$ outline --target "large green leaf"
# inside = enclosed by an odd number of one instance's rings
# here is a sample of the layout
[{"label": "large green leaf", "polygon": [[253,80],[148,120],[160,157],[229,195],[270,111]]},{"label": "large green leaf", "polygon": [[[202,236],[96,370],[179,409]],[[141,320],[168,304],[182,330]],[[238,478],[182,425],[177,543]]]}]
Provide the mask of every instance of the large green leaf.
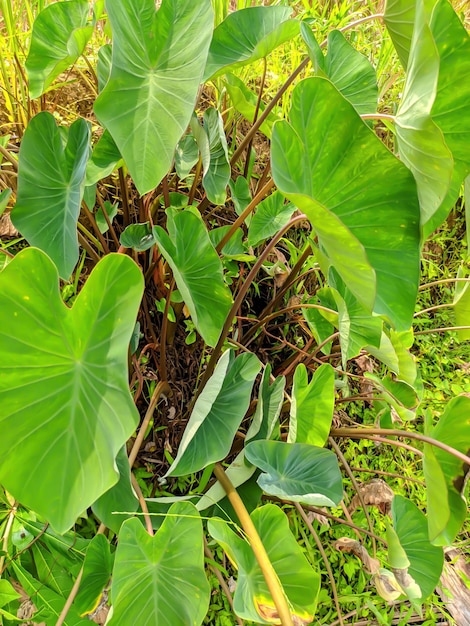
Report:
[{"label": "large green leaf", "polygon": [[95,103],[95,111],[98,118],[111,134],[118,147],[141,194],[148,192],[158,185],[171,166],[176,145],[187,127],[193,110],[202,76],[212,33],[213,18],[210,0],[163,0],[157,13],[154,0],[107,0],[106,5],[113,32],[113,53],[111,73],[109,79]]},{"label": "large green leaf", "polygon": [[[426,482],[428,509],[429,537],[434,545],[448,545],[453,542],[467,515],[467,505],[463,495],[465,480],[468,468],[462,461],[451,454],[439,448],[425,444],[424,470]],[[466,396],[458,396],[450,401],[435,427],[428,434],[432,437],[466,454],[470,454],[470,398]]]},{"label": "large green leaf", "polygon": [[125,446],[123,446],[118,453],[116,460],[116,465],[119,472],[119,481],[107,491],[91,506],[94,513],[103,524],[117,534],[123,522],[130,517],[129,513],[135,512],[139,507],[139,503],[131,484],[130,468]]},{"label": "large green leaf", "polygon": [[274,6],[260,6],[242,9],[231,13],[214,31],[204,74],[204,80],[214,77],[225,72],[251,63],[266,56],[278,46],[299,34],[299,21],[288,19],[292,13],[292,9],[288,7]]},{"label": "large green leaf", "polygon": [[467,150],[470,133],[470,114],[467,110],[467,103],[470,96],[470,38],[451,7],[446,0],[419,0],[416,5],[415,26],[410,52],[407,77],[403,99],[396,118],[398,144],[401,158],[412,171],[417,181],[421,210],[421,219],[426,236],[441,223],[458,196],[461,183],[470,170],[470,157]]},{"label": "large green leaf", "polygon": [[[419,587],[421,591],[421,598],[425,599],[431,594],[438,583],[442,571],[444,560],[443,550],[431,544],[428,535],[427,521],[425,516],[414,503],[399,495],[395,495],[392,504],[392,512],[393,526],[401,546],[409,562],[407,572]],[[403,581],[403,573],[395,571],[395,575],[399,581]],[[396,550],[393,558],[396,558]]]},{"label": "large green leaf", "polygon": [[315,372],[309,383],[307,370],[304,364],[299,364],[294,372],[288,441],[290,443],[306,443],[317,446],[324,446],[327,441],[332,422],[335,398],[334,377],[334,371],[330,364],[323,364]]},{"label": "large green leaf", "polygon": [[128,389],[127,370],[127,351],[143,289],[143,278],[137,266],[128,256],[112,254],[104,257],[94,269],[70,310],[61,301],[57,271],[49,258],[38,249],[28,248],[19,253],[0,273],[0,427],[2,434],[0,441],[0,481],[13,496],[46,518],[58,532],[63,532],[72,526],[79,515],[118,480],[114,459],[138,423],[138,414]]},{"label": "large green leaf", "polygon": [[408,0],[386,0],[386,5],[384,19],[386,26],[399,57],[405,69],[407,68],[414,26],[415,12],[416,2]]},{"label": "large green leaf", "polygon": [[[310,624],[316,610],[316,605],[320,584],[320,577],[316,570],[310,565],[289,528],[288,519],[278,507],[268,504],[256,510],[250,515],[291,606],[292,614],[296,624]],[[276,610],[260,568],[249,544],[230,529],[227,523],[221,520],[211,519],[208,525],[209,532],[227,553],[231,561],[235,563],[238,569],[238,578],[234,598],[234,610],[239,617],[258,623],[279,623]]]},{"label": "large green leaf", "polygon": [[104,535],[100,534],[94,537],[88,546],[84,562],[82,579],[78,593],[74,603],[81,616],[92,613],[96,608],[101,598],[104,589],[110,580],[113,562],[113,558],[110,551],[110,543]]},{"label": "large green leaf", "polygon": [[[271,386],[270,384],[271,366],[267,364],[262,376],[255,413],[246,435],[245,441],[271,438],[281,411],[284,398],[285,377],[277,377]],[[258,469],[245,461],[245,454],[242,450],[225,471],[229,479],[236,488],[248,481]],[[225,491],[218,481],[216,482],[197,503],[198,510],[203,510],[216,503],[226,496]]]},{"label": "large green leaf", "polygon": [[141,626],[186,626],[190,624],[196,626],[202,623],[209,605],[210,589],[204,570],[203,537],[202,524],[198,513],[194,506],[186,501],[173,504],[155,537],[150,537],[139,520],[131,519],[123,524],[116,553],[111,592],[113,614],[108,626],[128,626],[134,624]]},{"label": "large green leaf", "polygon": [[399,330],[406,330],[411,324],[418,284],[420,239],[419,224],[419,206],[415,182],[410,171],[395,158],[360,118],[352,106],[327,79],[314,77],[302,81],[294,90],[289,122],[281,121],[274,125],[271,149],[273,176],[278,188],[308,216],[318,236],[319,242],[331,263],[358,300],[368,309],[387,316]]},{"label": "large green leaf", "polygon": [[33,118],[26,129],[21,145],[19,159],[18,186],[17,202],[11,214],[12,220],[15,226],[32,246],[37,246],[49,255],[56,265],[62,278],[68,279],[78,259],[79,253],[76,227],[82,198],[86,165],[89,155],[90,125],[82,118],[73,123],[69,129],[58,127],[53,116],[47,112],[41,112]]},{"label": "large green leaf", "polygon": [[341,500],[343,496],[342,480],[336,457],[332,451],[302,443],[286,443],[278,441],[259,440],[248,443],[245,449],[246,459],[263,471],[258,480],[258,484],[266,493],[285,499],[320,506],[336,506]]},{"label": "large green leaf", "polygon": [[168,208],[168,234],[159,226],[153,228],[154,236],[163,255],[171,267],[179,291],[191,314],[192,319],[197,329],[207,344],[215,347],[232,304],[232,299],[230,291],[224,282],[221,261],[212,245],[204,223],[199,217],[189,210],[179,211]]},{"label": "large green leaf", "polygon": [[377,80],[375,71],[367,58],[350,44],[339,30],[332,30],[328,36],[328,51],[324,65],[325,74],[346,99],[350,101],[359,114],[375,113],[377,108],[378,92]]},{"label": "large green leaf", "polygon": [[51,4],[43,9],[34,21],[29,52],[25,64],[28,75],[30,94],[33,99],[39,97],[56,78],[73,64],[82,53],[93,31],[93,25],[87,25],[87,18],[89,10],[89,3],[85,0],[70,0]]},{"label": "large green leaf", "polygon": [[232,351],[227,351],[220,359],[212,376],[196,402],[182,438],[176,458],[167,475],[179,476],[192,473],[224,458],[230,450],[236,432],[248,408],[254,381],[262,365],[253,353],[243,353],[234,359]]}]

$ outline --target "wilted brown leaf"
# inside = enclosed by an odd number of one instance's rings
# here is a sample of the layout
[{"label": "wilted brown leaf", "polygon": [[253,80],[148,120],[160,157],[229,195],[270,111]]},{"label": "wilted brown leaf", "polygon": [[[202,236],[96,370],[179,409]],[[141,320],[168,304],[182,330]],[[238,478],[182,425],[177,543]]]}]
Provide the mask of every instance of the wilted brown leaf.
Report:
[{"label": "wilted brown leaf", "polygon": [[[366,505],[375,506],[379,509],[381,513],[386,514],[390,512],[391,505],[394,495],[394,493],[385,481],[377,478],[361,484],[359,487],[362,498]],[[350,514],[352,513],[361,506],[360,496],[357,493],[352,499],[348,509]]]}]

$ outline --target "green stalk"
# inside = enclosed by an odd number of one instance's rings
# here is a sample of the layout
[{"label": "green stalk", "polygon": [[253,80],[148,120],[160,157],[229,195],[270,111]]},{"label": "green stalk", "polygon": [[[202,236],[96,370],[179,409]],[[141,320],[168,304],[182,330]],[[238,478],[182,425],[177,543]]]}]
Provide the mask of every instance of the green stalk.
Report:
[{"label": "green stalk", "polygon": [[250,516],[244,504],[233,485],[220,464],[216,464],[213,471],[217,479],[224,489],[230,502],[235,510],[245,533],[248,538],[258,563],[260,567],[277,610],[279,618],[283,626],[293,626],[293,622],[284,592],[268,555]]}]

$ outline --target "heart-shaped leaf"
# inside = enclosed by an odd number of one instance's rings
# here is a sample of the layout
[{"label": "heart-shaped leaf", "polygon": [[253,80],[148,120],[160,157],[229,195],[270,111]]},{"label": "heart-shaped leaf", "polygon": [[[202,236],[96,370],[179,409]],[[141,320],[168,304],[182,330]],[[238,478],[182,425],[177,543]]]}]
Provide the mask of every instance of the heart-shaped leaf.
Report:
[{"label": "heart-shaped leaf", "polygon": [[212,346],[216,345],[232,303],[231,293],[224,281],[221,261],[212,245],[203,221],[190,210],[178,211],[174,209],[168,209],[168,234],[159,226],[154,227],[153,234],[163,255],[172,269],[178,289],[191,314],[192,319],[198,331],[206,342]]},{"label": "heart-shaped leaf", "polygon": [[[310,624],[315,613],[318,593],[320,588],[320,578],[318,572],[312,568],[290,530],[287,517],[278,507],[268,504],[256,510],[250,515],[291,606],[294,624]],[[224,520],[210,519],[208,526],[209,532],[224,549],[238,568],[238,577],[234,600],[234,610],[240,618],[259,623],[271,623],[278,624],[279,620],[275,606],[260,568],[249,543],[234,533]]]},{"label": "heart-shaped leaf", "polygon": [[271,149],[273,176],[278,188],[299,208],[306,213],[330,262],[359,301],[370,311],[372,307],[376,313],[385,314],[399,330],[408,329],[411,325],[418,285],[420,241],[418,201],[415,182],[411,173],[382,143],[360,118],[353,107],[328,80],[316,77],[303,80],[293,91],[290,121],[275,122]]},{"label": "heart-shaped leaf", "polygon": [[131,624],[157,624],[161,626],[185,626],[189,624],[196,626],[202,623],[209,605],[210,588],[204,572],[203,534],[201,520],[195,506],[187,502],[178,502],[170,508],[164,522],[154,537],[150,537],[139,520],[131,519],[123,524],[116,553],[111,592],[113,613],[108,626],[127,626]]},{"label": "heart-shaped leaf", "polygon": [[[428,512],[429,536],[434,545],[449,545],[454,541],[468,513],[467,505],[463,495],[468,468],[462,461],[451,454],[439,448],[426,444],[425,448],[424,465],[428,504]],[[430,436],[468,455],[470,451],[470,398],[466,396],[458,396],[450,401],[435,427],[429,432]]]},{"label": "heart-shaped leaf", "polygon": [[38,249],[28,248],[19,253],[0,273],[0,428],[3,434],[0,440],[0,481],[13,496],[46,518],[58,532],[64,532],[72,526],[79,515],[118,480],[114,459],[138,423],[138,414],[128,389],[127,370],[127,351],[143,289],[143,277],[137,266],[128,256],[112,254],[104,257],[94,269],[70,310],[61,301],[57,271],[49,258]]},{"label": "heart-shaped leaf", "polygon": [[139,192],[143,194],[155,188],[171,166],[176,146],[189,123],[204,69],[212,32],[213,17],[210,0],[163,0],[157,13],[154,0],[107,0],[106,6],[113,32],[113,52],[111,73],[109,79],[95,103],[95,114],[111,134],[130,171]]},{"label": "heart-shaped leaf", "polygon": [[319,506],[336,506],[341,500],[343,496],[342,480],[336,457],[330,450],[302,443],[286,443],[278,441],[259,440],[248,443],[245,448],[246,459],[264,472],[258,479],[259,486],[267,493],[281,498]]},{"label": "heart-shaped leaf", "polygon": [[[470,170],[470,157],[468,153],[468,143],[470,135],[470,116],[467,105],[470,94],[470,38],[447,0],[419,0],[416,5],[415,24],[409,57],[407,77],[403,97],[396,119],[398,144],[401,158],[412,171],[417,181],[424,234],[429,235],[443,220],[459,195],[461,184]],[[457,126],[454,113],[460,110]]]},{"label": "heart-shaped leaf", "polygon": [[39,97],[53,81],[57,77],[74,63],[82,53],[93,32],[93,25],[87,25],[87,18],[89,10],[89,3],[85,0],[70,0],[66,2],[56,2],[44,8],[38,15],[34,21],[30,47],[26,63],[26,69],[28,74],[30,94],[33,99]]},{"label": "heart-shaped leaf", "polygon": [[266,56],[279,45],[291,39],[299,33],[299,21],[288,19],[292,13],[292,9],[288,7],[274,6],[261,6],[242,9],[231,13],[214,31],[204,74],[204,81],[225,72],[227,68],[234,69],[251,63]]},{"label": "heart-shaped leaf", "polygon": [[47,253],[56,265],[62,278],[68,279],[78,259],[79,252],[76,228],[82,198],[86,165],[89,155],[90,125],[82,118],[73,123],[69,129],[58,127],[53,116],[47,112],[41,112],[30,121],[22,140],[19,157],[18,187],[17,202],[11,214],[12,222],[32,246],[37,246]]},{"label": "heart-shaped leaf", "polygon": [[[392,511],[393,527],[402,550],[404,551],[409,562],[407,572],[419,587],[423,599],[427,598],[438,584],[444,561],[444,556],[442,548],[434,546],[429,542],[427,521],[425,516],[414,503],[399,495],[395,495],[392,504]],[[393,557],[398,558],[397,549]]]},{"label": "heart-shaped leaf", "polygon": [[309,383],[305,364],[298,364],[294,374],[288,439],[288,443],[305,443],[321,447],[325,445],[330,431],[333,415],[335,397],[334,378],[334,371],[331,365],[324,363],[317,370]]},{"label": "heart-shaped leaf", "polygon": [[110,551],[110,544],[107,538],[103,534],[99,534],[92,539],[86,551],[82,580],[77,596],[74,603],[81,616],[87,615],[91,613],[96,609],[104,589],[108,584],[111,574],[113,562],[113,558]]},{"label": "heart-shaped leaf", "polygon": [[230,450],[236,431],[248,408],[253,384],[261,365],[255,354],[244,353],[233,359],[233,351],[227,351],[220,359],[212,376],[196,402],[182,438],[176,458],[167,475],[179,476],[192,473],[224,458]]}]

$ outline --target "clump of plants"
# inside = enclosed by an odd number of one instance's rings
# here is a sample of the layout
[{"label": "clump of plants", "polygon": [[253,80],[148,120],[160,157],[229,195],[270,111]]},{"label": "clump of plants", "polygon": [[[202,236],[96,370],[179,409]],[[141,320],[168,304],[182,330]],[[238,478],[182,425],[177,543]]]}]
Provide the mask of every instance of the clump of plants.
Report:
[{"label": "clump of plants", "polygon": [[[318,619],[347,623],[340,604],[353,605],[356,597],[379,619],[424,619],[444,566],[444,547],[452,545],[466,520],[465,481],[470,459],[469,394],[459,393],[436,416],[423,401],[423,381],[415,358],[414,323],[425,242],[453,210],[470,171],[470,38],[448,0],[388,1],[382,14],[359,15],[321,39],[325,26],[285,5],[238,8],[216,0],[126,0],[69,0],[38,7],[24,65],[20,47],[12,53],[14,82],[2,67],[10,124],[22,130],[3,139],[0,206],[13,228],[0,247],[0,471],[1,495],[0,617],[6,625],[22,619],[26,602],[35,604],[26,617],[47,624],[186,624],[247,622],[298,625]],[[369,59],[353,47],[347,35],[376,20],[394,45],[404,76],[403,93],[387,95],[395,114],[378,112],[377,73]],[[411,499],[390,489],[391,471],[375,472],[375,480],[357,479],[357,472],[392,445],[423,475]],[[270,54],[294,40],[305,57],[273,96],[267,86]],[[57,114],[58,94],[73,74],[93,94],[93,108],[71,120]],[[464,262],[452,280],[455,329],[461,342],[470,338],[468,273]],[[104,44],[76,71],[92,36]],[[240,69],[260,66],[258,80],[243,81]],[[324,551],[329,525],[335,529],[333,550]],[[21,84],[15,100],[5,85]],[[391,606],[386,618],[373,605]],[[218,598],[212,604],[208,572]],[[355,469],[356,450],[361,452],[363,465]]]}]

